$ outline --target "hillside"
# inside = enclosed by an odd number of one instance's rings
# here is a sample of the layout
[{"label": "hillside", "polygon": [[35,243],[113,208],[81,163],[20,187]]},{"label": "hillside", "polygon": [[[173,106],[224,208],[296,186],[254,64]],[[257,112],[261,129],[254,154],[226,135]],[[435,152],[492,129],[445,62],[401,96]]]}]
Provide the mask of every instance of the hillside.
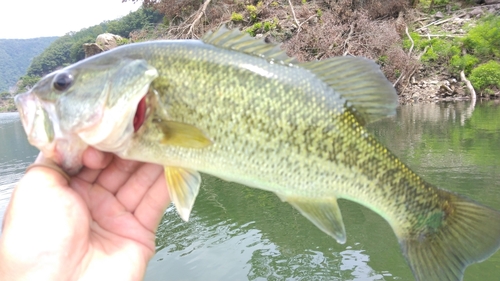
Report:
[{"label": "hillside", "polygon": [[23,39],[0,39],[0,92],[8,91],[10,87],[14,86],[21,76],[25,74],[33,58],[39,55],[53,42],[58,38],[56,37],[41,37],[43,38]]}]

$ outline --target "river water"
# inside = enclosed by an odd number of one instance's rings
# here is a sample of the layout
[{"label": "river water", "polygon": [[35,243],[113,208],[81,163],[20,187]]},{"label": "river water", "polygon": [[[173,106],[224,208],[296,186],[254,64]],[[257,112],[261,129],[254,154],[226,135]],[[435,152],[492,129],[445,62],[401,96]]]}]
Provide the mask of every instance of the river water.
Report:
[{"label": "river water", "polygon": [[[339,201],[347,232],[347,242],[342,246],[315,227],[289,205],[280,201],[274,194],[228,182],[204,175],[201,190],[188,223],[182,222],[172,206],[166,211],[157,235],[157,253],[149,264],[145,280],[349,280],[364,281],[387,280],[414,280],[402,256],[395,236],[387,223],[373,212],[357,204],[343,200]],[[458,192],[486,205],[500,209],[500,104],[496,102],[480,102],[474,106],[466,102],[406,105],[399,108],[396,116],[369,125],[370,131],[414,170],[430,182],[442,188]],[[0,114],[0,217],[2,217],[15,183],[22,175],[25,168],[36,158],[37,150],[28,144],[17,114]],[[467,267],[465,281],[477,280],[488,281],[500,280],[500,251],[484,262]]]}]

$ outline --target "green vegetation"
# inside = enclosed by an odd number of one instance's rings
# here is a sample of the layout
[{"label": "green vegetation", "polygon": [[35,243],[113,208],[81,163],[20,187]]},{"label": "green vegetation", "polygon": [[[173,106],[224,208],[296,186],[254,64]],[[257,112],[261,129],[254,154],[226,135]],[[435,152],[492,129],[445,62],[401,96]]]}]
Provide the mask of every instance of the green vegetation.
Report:
[{"label": "green vegetation", "polygon": [[243,15],[239,13],[233,12],[231,16],[231,21],[238,22],[243,21]]},{"label": "green vegetation", "polygon": [[4,112],[8,112],[15,111],[16,109],[14,102],[13,96],[8,92],[4,92],[0,93],[0,113]]},{"label": "green vegetation", "polygon": [[[500,17],[490,15],[481,19],[476,26],[472,27],[463,38],[457,37],[453,38],[447,37],[435,37],[429,40],[415,32],[411,32],[410,36],[414,42],[414,50],[425,51],[421,57],[421,61],[428,66],[436,64],[441,64],[448,65],[449,72],[457,76],[463,70],[468,77],[470,75],[471,83],[478,92],[485,93],[494,93],[493,88],[500,88],[500,69],[497,61],[500,60]],[[407,37],[403,41],[403,46],[407,51],[411,46],[411,42]],[[439,4],[436,0],[434,4]],[[462,49],[466,51],[464,55]]]},{"label": "green vegetation", "polygon": [[480,92],[484,92],[488,94],[492,94],[495,92],[491,89],[495,87],[497,91],[500,90],[500,63],[496,61],[491,60],[486,63],[480,65],[472,70],[469,78],[474,87],[480,91]]},{"label": "green vegetation", "polygon": [[9,90],[9,87],[15,86],[20,77],[25,73],[29,66],[32,59],[36,56],[42,53],[44,49],[48,47],[58,37],[43,37],[45,38],[23,39],[0,39],[0,92]]},{"label": "green vegetation", "polygon": [[257,19],[257,8],[253,5],[248,5],[247,4],[246,9],[250,16],[250,20],[251,22],[255,22]]},{"label": "green vegetation", "polygon": [[277,28],[278,20],[279,19],[275,18],[271,21],[259,22],[255,23],[250,27],[245,30],[247,32],[253,37],[259,32],[268,32]]},{"label": "green vegetation", "polygon": [[492,15],[489,15],[481,20],[478,25],[472,28],[464,39],[463,44],[467,51],[483,58],[486,59],[500,58],[500,17]]},{"label": "green vegetation", "polygon": [[[146,29],[153,27],[154,25],[163,21],[163,16],[157,12],[150,9],[144,9],[142,8],[134,12],[129,13],[128,15],[116,20],[108,21],[102,23],[76,32],[71,32],[57,39],[42,53],[38,56],[34,58],[26,73],[26,78],[22,77],[22,86],[18,91],[24,91],[25,87],[30,87],[43,76],[57,69],[74,63],[84,58],[85,56],[83,45],[85,43],[95,42],[96,37],[100,34],[108,32],[119,35],[126,38],[118,43],[119,45],[128,43],[128,37],[130,33],[135,30]],[[23,74],[21,73],[16,79]]]},{"label": "green vegetation", "polygon": [[467,54],[463,56],[459,55],[460,54],[456,54],[452,56],[450,63],[452,67],[451,73],[459,73],[462,69],[468,75],[476,64],[479,62],[479,59],[473,55]]},{"label": "green vegetation", "polygon": [[[425,63],[446,62],[450,60],[452,56],[460,53],[460,49],[456,45],[455,41],[437,37],[430,40],[424,37],[421,37],[417,32],[411,32],[410,35],[414,43],[414,49],[420,51],[427,51],[421,56],[421,61]],[[403,41],[403,45],[404,49],[409,50],[411,46],[411,41],[406,37]]]},{"label": "green vegetation", "polygon": [[262,27],[262,23],[260,22],[258,22],[254,24],[250,27],[246,29],[246,33],[247,32],[253,37],[255,37],[257,31],[258,32]]}]

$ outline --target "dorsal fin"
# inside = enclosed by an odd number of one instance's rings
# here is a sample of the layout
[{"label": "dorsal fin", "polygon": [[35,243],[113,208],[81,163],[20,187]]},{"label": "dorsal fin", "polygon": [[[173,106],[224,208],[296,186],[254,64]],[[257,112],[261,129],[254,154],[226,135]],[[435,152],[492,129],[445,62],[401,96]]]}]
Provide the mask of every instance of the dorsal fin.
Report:
[{"label": "dorsal fin", "polygon": [[307,69],[314,73],[320,79],[331,87],[349,102],[352,107],[356,110],[355,114],[361,123],[365,124],[387,116],[395,114],[395,110],[398,104],[396,92],[394,88],[381,71],[378,65],[374,62],[365,58],[351,57],[335,57],[326,60],[300,63],[299,66]]},{"label": "dorsal fin", "polygon": [[252,37],[246,32],[242,32],[237,29],[230,30],[223,25],[214,32],[210,31],[205,34],[202,39],[202,42],[223,48],[237,51],[263,58],[275,62],[285,64],[295,64],[299,62],[294,58],[292,58],[286,55],[284,51],[280,49],[279,45],[271,43],[267,43],[262,40],[256,39]]}]

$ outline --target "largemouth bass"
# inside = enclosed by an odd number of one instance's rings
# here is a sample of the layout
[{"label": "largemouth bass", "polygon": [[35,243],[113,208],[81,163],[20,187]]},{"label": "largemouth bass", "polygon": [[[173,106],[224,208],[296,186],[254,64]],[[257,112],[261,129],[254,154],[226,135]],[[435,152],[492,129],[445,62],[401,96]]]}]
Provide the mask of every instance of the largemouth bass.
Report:
[{"label": "largemouth bass", "polygon": [[346,241],[345,229],[337,199],[344,198],[366,206],[383,217],[391,226],[399,241],[403,253],[417,281],[462,280],[466,265],[485,260],[500,248],[500,212],[453,193],[434,187],[413,172],[366,131],[364,124],[394,113],[397,103],[396,92],[375,63],[363,58],[340,57],[314,62],[299,63],[286,55],[277,46],[259,41],[239,32],[221,28],[199,40],[154,41],[123,46],[76,63],[46,76],[28,92],[15,98],[30,142],[58,163],[69,173],[75,173],[80,169],[82,152],[89,145],[125,158],[164,165],[169,192],[181,218],[188,219],[200,186],[200,172],[276,193],[283,201],[287,201],[318,227],[341,243]]}]

